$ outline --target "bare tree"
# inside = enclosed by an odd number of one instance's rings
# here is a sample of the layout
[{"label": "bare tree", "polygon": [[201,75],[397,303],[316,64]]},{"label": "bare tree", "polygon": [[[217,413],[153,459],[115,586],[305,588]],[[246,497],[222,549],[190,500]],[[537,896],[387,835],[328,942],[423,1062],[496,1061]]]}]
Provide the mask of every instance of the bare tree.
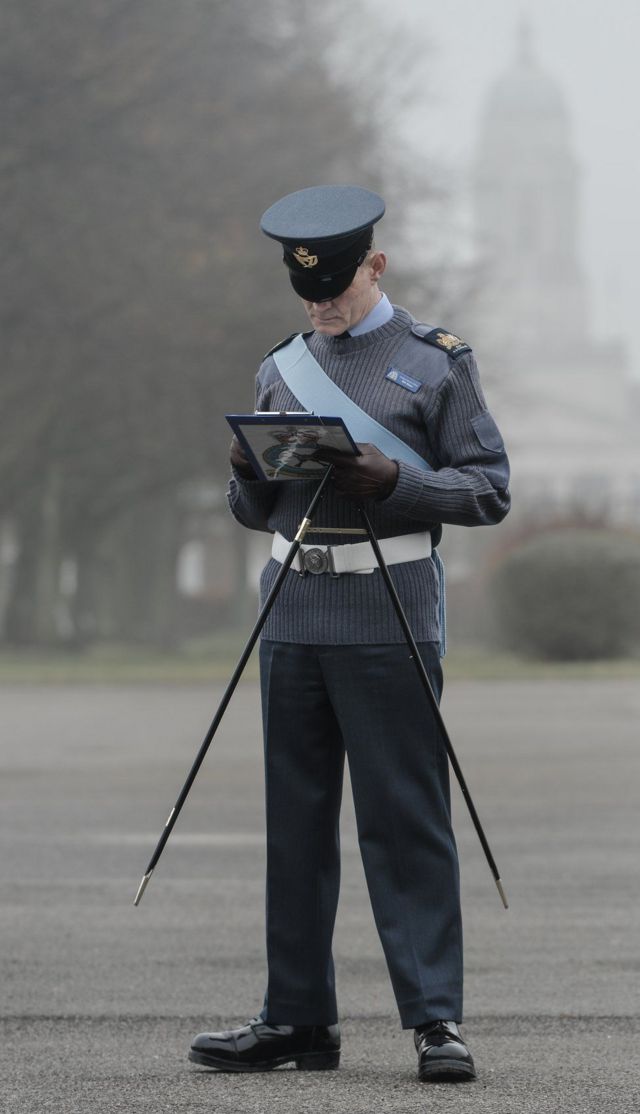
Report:
[{"label": "bare tree", "polygon": [[[257,217],[278,195],[313,181],[341,180],[348,150],[352,179],[366,162],[372,135],[363,122],[355,124],[340,87],[330,81],[317,42],[278,31],[279,4],[256,7],[247,0],[187,0],[178,6],[165,0],[88,0],[81,7],[66,0],[26,0],[0,14],[4,151],[0,217],[6,249],[0,262],[7,296],[0,309],[0,322],[7,358],[0,388],[0,484],[2,508],[14,521],[20,549],[6,619],[6,636],[15,641],[53,641],[59,634],[56,613],[60,561],[66,555],[78,565],[77,613],[87,632],[153,637],[156,617],[163,613],[161,638],[172,623],[164,602],[174,571],[180,528],[179,491],[185,482],[225,468],[227,436],[223,412],[251,402],[254,369],[263,349],[288,327],[287,301],[274,281],[272,246],[260,242]],[[150,550],[158,576],[138,573]]]}]

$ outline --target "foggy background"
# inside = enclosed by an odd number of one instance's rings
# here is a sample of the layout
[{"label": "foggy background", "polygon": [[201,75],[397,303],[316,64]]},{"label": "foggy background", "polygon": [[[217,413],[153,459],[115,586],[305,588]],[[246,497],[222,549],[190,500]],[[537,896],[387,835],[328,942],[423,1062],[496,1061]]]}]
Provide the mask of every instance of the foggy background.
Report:
[{"label": "foggy background", "polygon": [[129,645],[182,652],[245,626],[255,609],[255,578],[268,542],[236,526],[224,506],[229,435],[223,414],[252,407],[254,376],[263,353],[293,329],[305,327],[277,251],[257,230],[261,211],[290,190],[325,182],[354,182],[384,193],[389,208],[377,238],[391,260],[385,291],[422,320],[448,328],[472,344],[513,464],[513,512],[499,531],[445,530],[452,645],[503,648],[552,660],[637,655],[640,636],[640,365],[635,348],[639,192],[637,48],[640,14],[632,3],[486,4],[361,0],[349,6],[277,0],[187,0],[178,6],[162,0],[25,0],[0,8],[2,68],[2,365],[0,396],[0,635],[5,655],[34,648],[85,654],[103,645]]},{"label": "foggy background", "polygon": [[[370,911],[349,792],[342,813],[343,883],[335,940],[345,1040],[341,1072],[209,1078],[184,1060],[191,1034],[241,1022],[255,1010],[264,981],[264,798],[258,686],[250,664],[140,908],[132,904],[141,875],[256,613],[255,582],[270,539],[239,527],[225,507],[230,431],[223,413],[253,407],[254,377],[264,351],[305,323],[275,245],[257,229],[261,212],[287,192],[317,183],[357,183],[383,193],[388,205],[376,239],[390,258],[383,289],[422,321],[448,329],[471,343],[513,466],[512,511],[498,529],[444,528],[449,634],[443,714],[505,882],[511,910],[503,911],[461,796],[452,795],[465,912],[466,1016],[480,1083],[459,1099],[480,1114],[623,1114],[638,1110],[638,744],[640,629],[640,370],[635,338],[639,247],[638,60],[640,6],[630,0],[571,2],[325,0],[3,0],[0,4],[0,272],[0,676],[4,719],[1,733],[1,1108],[18,1112],[211,1111],[424,1111],[410,1035],[400,1040],[393,999]],[[436,1087],[427,1097],[433,1114],[450,1109],[452,1093]]]}]

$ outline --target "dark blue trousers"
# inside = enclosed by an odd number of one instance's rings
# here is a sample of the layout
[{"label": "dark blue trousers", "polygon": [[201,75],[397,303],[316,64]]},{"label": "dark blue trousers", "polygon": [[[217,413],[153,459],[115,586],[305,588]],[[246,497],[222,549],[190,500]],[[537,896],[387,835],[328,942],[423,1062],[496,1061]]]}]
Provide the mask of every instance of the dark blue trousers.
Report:
[{"label": "dark blue trousers", "polygon": [[[268,985],[264,1015],[272,1024],[325,1025],[337,1021],[332,941],[340,881],[339,819],[345,751],[348,757],[360,847],[375,921],[383,947],[403,1027],[410,1028],[435,1019],[462,1020],[462,938],[457,851],[451,826],[448,758],[406,645],[311,646],[263,641],[260,649],[266,772]],[[443,686],[437,644],[422,643],[419,649],[438,700]]]}]

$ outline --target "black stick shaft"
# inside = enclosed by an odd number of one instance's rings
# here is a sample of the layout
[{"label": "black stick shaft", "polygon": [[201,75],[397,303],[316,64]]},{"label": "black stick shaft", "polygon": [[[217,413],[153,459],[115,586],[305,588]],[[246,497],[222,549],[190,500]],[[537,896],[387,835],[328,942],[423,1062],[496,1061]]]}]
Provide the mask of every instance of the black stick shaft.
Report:
[{"label": "black stick shaft", "polygon": [[500,876],[493,856],[448,733],[434,692],[397,592],[365,509],[360,505],[359,510],[385,584],[404,633],[415,666],[430,703],[435,719],[444,741],[450,763],[454,771],[504,906],[509,908]]},{"label": "black stick shaft", "polygon": [[179,796],[167,819],[165,826],[139,887],[133,904],[138,905],[167,842],[229,703],[288,571],[312,522],[313,516],[323,495],[333,469],[330,465],[326,471],[311,502],[268,596],[264,604],[218,707]]}]

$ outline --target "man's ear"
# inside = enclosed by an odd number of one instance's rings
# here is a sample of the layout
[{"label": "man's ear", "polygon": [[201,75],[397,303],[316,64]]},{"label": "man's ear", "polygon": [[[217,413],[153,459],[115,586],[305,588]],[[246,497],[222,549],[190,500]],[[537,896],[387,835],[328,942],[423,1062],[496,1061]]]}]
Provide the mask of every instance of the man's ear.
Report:
[{"label": "man's ear", "polygon": [[384,272],[386,268],[387,259],[385,253],[380,251],[375,251],[369,262],[374,283],[378,281]]}]

